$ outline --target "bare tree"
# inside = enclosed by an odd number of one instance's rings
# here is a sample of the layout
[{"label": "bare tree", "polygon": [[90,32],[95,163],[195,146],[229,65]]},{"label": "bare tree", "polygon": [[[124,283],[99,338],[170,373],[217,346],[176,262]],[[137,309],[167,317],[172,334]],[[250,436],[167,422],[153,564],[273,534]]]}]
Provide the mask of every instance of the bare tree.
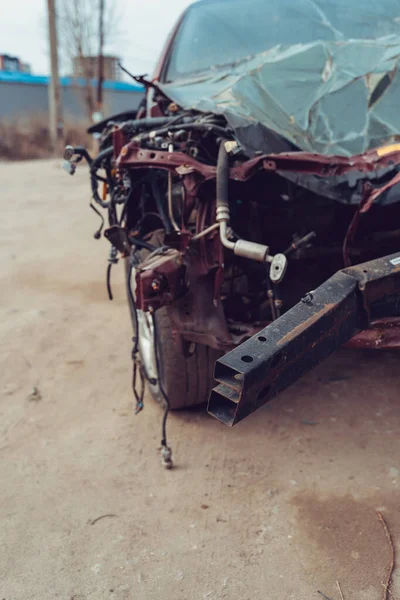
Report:
[{"label": "bare tree", "polygon": [[[79,74],[83,81],[83,87],[81,87],[88,117],[91,118],[95,111],[102,111],[103,98],[104,64],[104,47],[115,38],[119,21],[121,16],[116,9],[115,0],[59,0],[59,31],[61,55],[65,64],[73,69],[74,60],[78,62],[81,70]],[[97,78],[97,86],[92,85]]]}]

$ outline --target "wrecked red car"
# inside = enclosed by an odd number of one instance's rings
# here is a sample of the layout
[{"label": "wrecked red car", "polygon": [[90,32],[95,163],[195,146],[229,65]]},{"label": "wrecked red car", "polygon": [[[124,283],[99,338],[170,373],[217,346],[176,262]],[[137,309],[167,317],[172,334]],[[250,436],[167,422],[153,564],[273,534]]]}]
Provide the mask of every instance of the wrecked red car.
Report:
[{"label": "wrecked red car", "polygon": [[208,412],[230,426],[261,406],[346,342],[357,348],[399,348],[400,342],[400,112],[399,108],[400,6],[397,0],[384,0],[370,4],[362,0],[201,0],[189,6],[170,37],[154,78],[136,77],[146,88],[146,99],[137,115],[127,113],[109,118],[88,130],[100,134],[100,151],[93,160],[83,148],[66,148],[69,172],[82,157],[88,159],[94,210],[104,209],[109,224],[104,233],[111,245],[109,269],[122,256],[125,260],[128,299],[135,333],[133,355],[137,408],[141,409],[145,380],[154,398],[175,409],[208,402]]}]

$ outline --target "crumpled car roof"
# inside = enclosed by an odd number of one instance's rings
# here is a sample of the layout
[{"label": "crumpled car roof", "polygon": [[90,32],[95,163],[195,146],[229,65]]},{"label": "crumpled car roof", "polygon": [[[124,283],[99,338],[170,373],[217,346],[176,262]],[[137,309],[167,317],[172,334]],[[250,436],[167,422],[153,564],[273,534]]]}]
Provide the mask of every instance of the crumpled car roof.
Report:
[{"label": "crumpled car roof", "polygon": [[[280,152],[296,149],[326,155],[352,156],[400,139],[400,76],[398,67],[400,56],[400,0],[381,0],[369,3],[364,0],[280,0],[271,7],[271,20],[265,24],[265,37],[274,41],[275,45],[234,65],[216,68],[183,81],[161,84],[162,91],[183,108],[223,114],[234,129],[238,138],[250,156],[257,152]],[[289,26],[297,26],[299,33],[293,32],[293,40],[300,38],[300,43],[287,44]],[[285,43],[276,45],[280,27]],[[316,32],[322,39],[315,39]]]}]

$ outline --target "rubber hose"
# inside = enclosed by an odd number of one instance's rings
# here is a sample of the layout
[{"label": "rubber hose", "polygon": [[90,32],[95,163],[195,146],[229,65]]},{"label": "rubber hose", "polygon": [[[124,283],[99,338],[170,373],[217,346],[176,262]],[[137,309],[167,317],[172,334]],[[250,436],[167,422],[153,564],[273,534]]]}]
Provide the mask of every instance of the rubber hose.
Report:
[{"label": "rubber hose", "polygon": [[220,142],[216,172],[216,199],[217,207],[225,207],[229,213],[229,197],[228,193],[229,175],[229,160],[224,141]]},{"label": "rubber hose", "polygon": [[[202,131],[206,133],[213,133],[217,136],[221,137],[225,139],[232,139],[232,135],[228,132],[222,127],[215,125],[208,124],[204,123],[185,123],[181,125],[174,125],[170,127],[166,127],[158,130],[154,130],[157,136],[167,135],[169,132],[191,130],[197,130]],[[150,138],[149,134],[142,134],[141,138],[139,133],[140,142]]]},{"label": "rubber hose", "polygon": [[104,202],[100,197],[98,193],[98,180],[96,174],[97,170],[101,167],[102,162],[108,157],[113,155],[114,150],[112,146],[100,152],[93,161],[90,167],[90,175],[91,187],[94,201],[98,204],[104,208],[108,208],[110,202]]}]

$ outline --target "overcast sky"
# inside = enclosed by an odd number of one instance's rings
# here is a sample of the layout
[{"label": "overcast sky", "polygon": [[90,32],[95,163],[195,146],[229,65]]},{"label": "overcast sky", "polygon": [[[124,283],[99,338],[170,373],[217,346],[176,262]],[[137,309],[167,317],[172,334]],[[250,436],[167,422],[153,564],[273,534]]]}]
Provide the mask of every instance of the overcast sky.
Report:
[{"label": "overcast sky", "polygon": [[[184,8],[194,0],[115,0],[123,16],[120,26],[121,35],[106,51],[120,56],[127,68],[134,73],[151,73],[168,33]],[[49,64],[46,31],[46,0],[0,0],[0,54],[9,54],[17,56],[24,62],[31,64],[34,74],[47,74],[49,70]]]}]

